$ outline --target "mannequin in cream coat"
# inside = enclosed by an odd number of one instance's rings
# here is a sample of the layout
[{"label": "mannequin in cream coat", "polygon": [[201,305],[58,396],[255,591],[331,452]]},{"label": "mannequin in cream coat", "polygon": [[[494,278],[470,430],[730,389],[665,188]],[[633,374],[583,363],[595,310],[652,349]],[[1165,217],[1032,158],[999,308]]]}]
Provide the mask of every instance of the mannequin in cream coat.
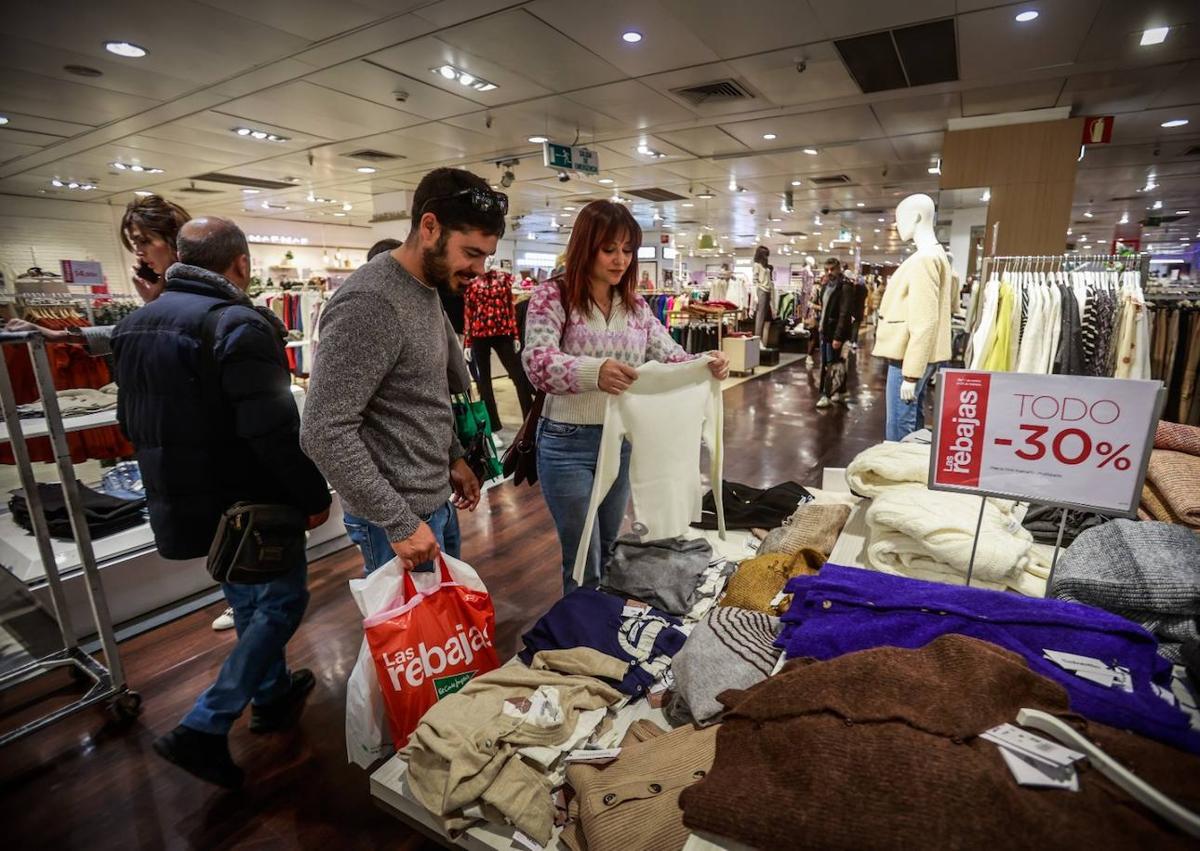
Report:
[{"label": "mannequin in cream coat", "polygon": [[904,199],[896,209],[896,227],[901,238],[914,244],[917,249],[893,275],[882,301],[873,355],[889,359],[887,403],[887,440],[900,440],[909,433],[923,427],[923,394],[934,367],[950,358],[950,322],[953,294],[951,265],[935,234],[935,208],[933,200],[927,195],[917,194]]}]

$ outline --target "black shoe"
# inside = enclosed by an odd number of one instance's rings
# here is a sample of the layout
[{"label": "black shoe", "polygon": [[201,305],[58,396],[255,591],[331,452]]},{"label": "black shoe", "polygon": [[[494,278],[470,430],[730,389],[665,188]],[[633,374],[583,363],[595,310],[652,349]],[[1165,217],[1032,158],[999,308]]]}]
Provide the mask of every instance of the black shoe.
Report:
[{"label": "black shoe", "polygon": [[155,740],[152,746],[158,755],[200,779],[228,789],[240,788],[244,779],[244,772],[233,761],[228,748],[227,736],[205,733],[180,725],[171,731]]},{"label": "black shoe", "polygon": [[315,685],[315,676],[310,669],[299,669],[291,673],[291,686],[284,696],[269,704],[260,706],[252,706],[251,718],[249,728],[252,733],[268,733],[286,730],[292,727],[297,723],[307,697]]}]

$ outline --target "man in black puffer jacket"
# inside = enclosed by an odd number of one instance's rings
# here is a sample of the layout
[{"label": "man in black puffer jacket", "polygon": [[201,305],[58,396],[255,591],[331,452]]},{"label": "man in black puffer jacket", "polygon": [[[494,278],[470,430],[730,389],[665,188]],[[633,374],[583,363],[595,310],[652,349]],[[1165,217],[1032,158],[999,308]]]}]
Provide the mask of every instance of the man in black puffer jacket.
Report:
[{"label": "man in black puffer jacket", "polygon": [[[178,262],[167,270],[164,294],[120,322],[113,334],[120,425],[134,445],[144,481],[153,532],[160,552],[172,560],[206,556],[223,512],[238,502],[286,504],[303,510],[312,529],[326,520],[331,500],[325,480],[299,447],[299,415],[290,391],[282,323],[271,313],[254,307],[244,292],[251,275],[246,236],[231,221],[212,217],[192,219],[178,232]],[[254,702],[251,732],[269,732],[293,725],[315,680],[310,670],[288,671],[283,649],[299,625],[308,601],[305,560],[301,559],[288,573],[264,585],[222,584],[233,612],[239,639],[212,686],[202,694],[179,726],[153,744],[159,754],[200,778],[227,787],[239,786],[244,776],[228,752],[227,732],[248,703]]]},{"label": "man in black puffer jacket", "polygon": [[852,283],[843,274],[841,261],[832,256],[825,262],[825,278],[821,293],[822,303],[820,331],[822,362],[818,408],[826,408],[834,401],[847,401],[845,390],[845,347],[850,338],[854,315],[855,296]]}]

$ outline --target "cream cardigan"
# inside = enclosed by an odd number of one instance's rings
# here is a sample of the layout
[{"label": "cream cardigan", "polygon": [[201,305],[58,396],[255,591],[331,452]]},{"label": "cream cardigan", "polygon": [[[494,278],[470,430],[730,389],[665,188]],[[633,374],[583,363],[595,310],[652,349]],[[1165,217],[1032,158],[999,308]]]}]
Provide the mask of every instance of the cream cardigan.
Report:
[{"label": "cream cardigan", "polygon": [[951,319],[953,292],[951,264],[940,246],[918,251],[907,259],[892,276],[882,300],[873,355],[902,362],[903,377],[919,381],[929,364],[949,360],[951,353]]}]

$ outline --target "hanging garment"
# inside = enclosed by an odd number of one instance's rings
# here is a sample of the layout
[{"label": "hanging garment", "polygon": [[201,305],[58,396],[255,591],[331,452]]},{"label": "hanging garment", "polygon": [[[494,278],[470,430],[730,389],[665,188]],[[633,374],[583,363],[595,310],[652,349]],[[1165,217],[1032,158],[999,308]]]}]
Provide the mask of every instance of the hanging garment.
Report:
[{"label": "hanging garment", "polygon": [[[1191,729],[1189,716],[1161,697],[1158,689],[1171,689],[1171,664],[1157,653],[1157,640],[1141,626],[1107,611],[1063,600],[1024,597],[1004,592],[931,583],[829,564],[816,576],[792,579],[786,588],[794,595],[778,644],[785,647],[789,658],[804,657],[827,659],[879,646],[922,647],[940,636],[953,633],[981,639],[1023,656],[1029,669],[1062,685],[1070,696],[1071,709],[1085,718],[1144,735],[1195,753],[1200,751],[1200,731]],[[1093,658],[1129,670],[1131,691],[1082,678],[1043,656],[1045,650],[1061,650]],[[977,693],[991,701],[1004,690],[988,689]]]},{"label": "hanging garment", "polygon": [[1016,371],[1019,358],[1019,350],[1022,338],[1026,295],[1024,287],[1013,283],[1013,302],[1009,338],[1008,361],[1004,371]]},{"label": "hanging garment", "polygon": [[993,330],[989,337],[987,348],[981,368],[988,371],[1003,371],[1007,369],[1010,356],[1011,342],[1012,317],[1014,309],[1013,287],[1005,282],[1000,288],[999,300],[996,320],[993,325]]},{"label": "hanging garment", "polygon": [[1000,281],[994,277],[989,279],[984,288],[984,302],[981,311],[979,324],[971,339],[971,346],[972,358],[969,364],[969,368],[975,370],[981,369],[983,361],[988,352],[987,347],[993,331],[999,307]]},{"label": "hanging garment", "polygon": [[[701,443],[710,448],[711,480],[719,492],[723,462],[723,402],[720,383],[710,374],[708,357],[677,364],[648,363],[638,368],[638,380],[621,396],[608,396],[594,483],[574,569],[574,581],[581,584],[597,510],[618,475],[622,442],[627,439],[632,447],[629,472],[636,534],[650,540],[684,536],[691,522],[700,519],[702,491],[699,468]],[[718,508],[720,532],[725,535],[723,509]]]},{"label": "hanging garment", "polygon": [[1062,296],[1061,339],[1054,365],[1054,374],[1081,375],[1086,374],[1086,366],[1083,352],[1081,319],[1079,304],[1070,288],[1060,285]]},{"label": "hanging garment", "polygon": [[1022,334],[1018,358],[1017,372],[1036,373],[1041,362],[1045,331],[1044,327],[1045,307],[1041,288],[1034,286],[1026,286],[1029,299],[1028,313]]},{"label": "hanging garment", "polygon": [[1044,328],[1046,335],[1046,343],[1038,370],[1040,374],[1051,374],[1062,335],[1062,293],[1056,286],[1050,285],[1043,288],[1049,309],[1045,316]]}]

